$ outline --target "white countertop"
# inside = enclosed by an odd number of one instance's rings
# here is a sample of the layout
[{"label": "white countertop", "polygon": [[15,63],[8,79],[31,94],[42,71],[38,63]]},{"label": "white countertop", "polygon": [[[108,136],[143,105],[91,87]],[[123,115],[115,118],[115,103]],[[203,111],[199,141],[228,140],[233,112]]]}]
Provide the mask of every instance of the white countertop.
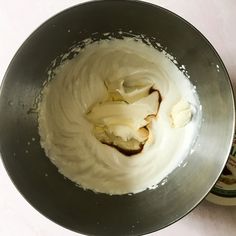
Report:
[{"label": "white countertop", "polygon": [[[229,73],[236,92],[236,5],[236,0],[230,0],[154,0],[148,1],[164,7],[176,13],[184,18],[191,23],[204,34],[217,50],[224,62]],[[0,0],[0,82],[13,55],[29,34],[48,18],[62,10],[68,7],[84,1],[72,0],[42,0],[38,1],[26,0]],[[0,162],[0,236],[7,236],[75,236],[80,235],[63,228],[50,221],[39,213],[31,206],[25,200],[16,189],[10,180],[5,171],[1,161]],[[227,236],[236,235],[236,207],[225,207],[219,206],[203,201],[199,206],[188,215],[176,223],[162,230],[150,235],[167,236],[173,235],[210,236]]]}]

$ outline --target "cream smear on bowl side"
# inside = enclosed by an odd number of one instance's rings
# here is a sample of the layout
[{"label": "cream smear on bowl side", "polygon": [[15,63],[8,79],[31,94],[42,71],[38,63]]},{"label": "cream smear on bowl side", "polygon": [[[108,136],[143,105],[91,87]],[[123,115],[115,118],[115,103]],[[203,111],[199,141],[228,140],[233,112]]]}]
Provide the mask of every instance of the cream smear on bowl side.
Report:
[{"label": "cream smear on bowl side", "polygon": [[42,93],[42,100],[39,106],[39,132],[41,139],[41,144],[50,160],[56,165],[60,173],[81,186],[82,188],[109,194],[118,194],[135,193],[154,188],[183,161],[190,151],[198,132],[201,116],[199,109],[200,105],[198,97],[194,88],[184,74],[166,54],[157,50],[151,46],[132,38],[126,37],[122,39],[113,39],[97,41],[87,45],[71,60],[65,60],[63,64],[57,67],[54,78],[45,84]]}]

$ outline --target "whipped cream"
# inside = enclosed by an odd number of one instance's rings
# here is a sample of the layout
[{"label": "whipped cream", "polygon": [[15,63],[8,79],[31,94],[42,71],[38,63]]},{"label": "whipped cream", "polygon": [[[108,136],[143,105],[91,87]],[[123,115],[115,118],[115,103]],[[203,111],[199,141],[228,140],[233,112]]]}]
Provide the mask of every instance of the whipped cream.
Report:
[{"label": "whipped cream", "polygon": [[[103,40],[86,46],[77,56],[70,60],[66,60],[63,64],[57,68],[55,77],[45,86],[42,92],[42,100],[39,111],[39,132],[41,139],[41,145],[44,149],[46,154],[62,174],[78,184],[85,189],[90,189],[96,192],[115,194],[137,193],[149,188],[153,188],[172,171],[179,165],[188,154],[196,137],[200,122],[199,101],[196,93],[190,82],[171,60],[163,53],[139,41],[135,41],[131,38]],[[130,151],[127,155],[126,151]]]}]

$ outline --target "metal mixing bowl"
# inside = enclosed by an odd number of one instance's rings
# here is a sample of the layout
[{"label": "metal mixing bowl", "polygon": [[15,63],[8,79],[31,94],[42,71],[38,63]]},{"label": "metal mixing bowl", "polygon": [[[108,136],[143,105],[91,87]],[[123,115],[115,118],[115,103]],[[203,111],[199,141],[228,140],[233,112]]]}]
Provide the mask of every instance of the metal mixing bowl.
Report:
[{"label": "metal mixing bowl", "polygon": [[[44,215],[55,222],[69,229],[86,234],[99,235],[132,235],[143,234],[161,229],[181,218],[197,205],[207,194],[218,178],[226,162],[230,150],[234,129],[234,102],[232,90],[228,74],[218,54],[202,34],[186,21],[174,14],[162,8],[147,3],[132,1],[98,1],[87,3],[70,8],[55,16],[42,25],[28,38],[15,55],[7,71],[1,88],[0,101],[0,150],[5,167],[10,177],[18,189],[31,205]],[[85,191],[58,173],[57,169],[49,160],[40,146],[37,125],[37,113],[30,112],[47,76],[47,69],[54,58],[66,51],[75,41],[79,41],[89,37],[95,32],[116,32],[120,30],[146,34],[149,38],[154,37],[175,56],[180,64],[186,65],[192,83],[196,88],[202,107],[202,123],[199,135],[191,153],[187,156],[187,165],[175,169],[169,176],[166,184],[155,189],[146,191],[133,195],[110,196],[105,194],[96,194],[91,191]]]}]

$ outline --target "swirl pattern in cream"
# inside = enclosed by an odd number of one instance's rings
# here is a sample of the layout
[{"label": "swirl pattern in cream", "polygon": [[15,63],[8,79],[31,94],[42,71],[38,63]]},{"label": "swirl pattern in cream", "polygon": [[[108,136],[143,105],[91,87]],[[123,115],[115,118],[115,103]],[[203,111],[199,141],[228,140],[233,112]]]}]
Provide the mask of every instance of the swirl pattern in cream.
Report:
[{"label": "swirl pattern in cream", "polygon": [[[187,155],[196,137],[200,121],[200,116],[198,111],[199,103],[197,95],[190,82],[171,60],[167,58],[165,54],[143,43],[129,38],[104,40],[87,45],[77,56],[58,67],[55,76],[44,88],[39,113],[39,132],[41,139],[41,144],[50,160],[56,165],[61,173],[84,188],[103,193],[114,194],[136,193],[154,187],[174,169]],[[130,156],[120,150],[135,149]],[[143,127],[148,127],[145,131]]]}]

